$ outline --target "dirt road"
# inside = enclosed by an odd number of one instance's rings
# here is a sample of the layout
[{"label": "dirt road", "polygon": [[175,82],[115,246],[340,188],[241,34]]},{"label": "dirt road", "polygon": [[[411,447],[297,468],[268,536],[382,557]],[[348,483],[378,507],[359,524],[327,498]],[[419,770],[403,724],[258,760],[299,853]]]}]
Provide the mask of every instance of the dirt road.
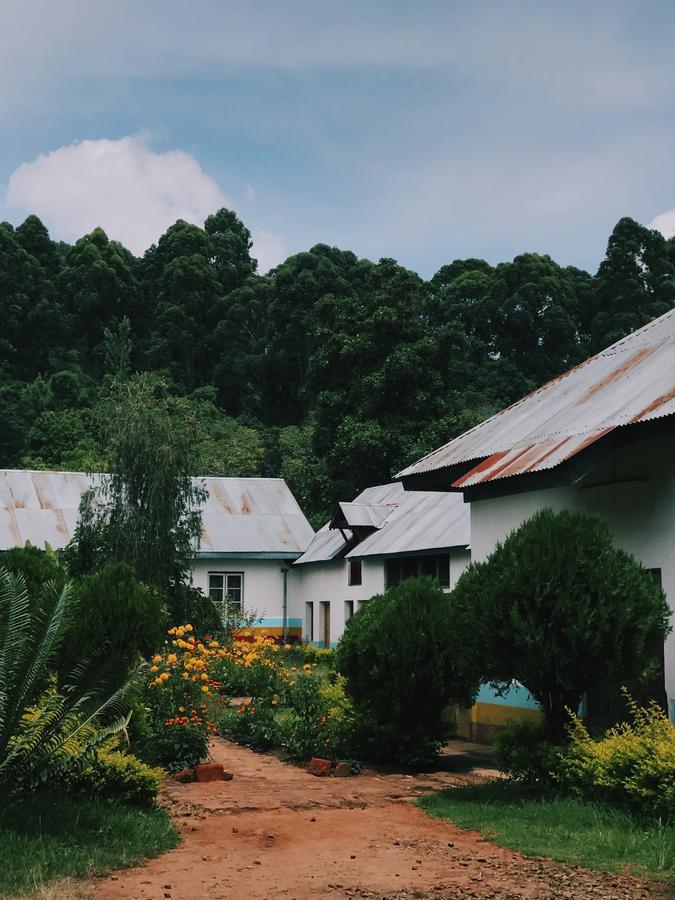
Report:
[{"label": "dirt road", "polygon": [[419,794],[486,775],[479,767],[473,775],[445,773],[417,776],[364,774],[346,779],[312,777],[304,771],[219,740],[213,747],[213,758],[235,774],[234,781],[205,784],[168,784],[163,797],[183,836],[181,846],[139,868],[111,875],[92,886],[92,894],[99,900],[254,900],[322,898],[501,898],[590,898],[594,899],[672,897],[671,891],[629,877],[595,873],[539,859],[530,859],[482,840],[480,836],[426,816],[410,802]]}]

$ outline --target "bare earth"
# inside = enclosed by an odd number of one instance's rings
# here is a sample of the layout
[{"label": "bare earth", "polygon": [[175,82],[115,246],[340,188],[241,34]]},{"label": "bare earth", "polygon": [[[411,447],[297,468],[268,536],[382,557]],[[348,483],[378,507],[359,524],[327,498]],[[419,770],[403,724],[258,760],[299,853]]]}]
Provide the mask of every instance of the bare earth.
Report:
[{"label": "bare earth", "polygon": [[[428,817],[411,802],[420,794],[490,774],[475,756],[473,774],[444,772],[418,776],[364,774],[350,778],[319,778],[274,759],[217,739],[211,757],[234,773],[234,781],[183,785],[171,781],[164,790],[164,800],[183,835],[181,846],[137,869],[127,870],[96,882],[90,890],[98,900],[240,900],[327,898],[507,898],[662,898],[674,896],[669,887],[649,884],[631,877],[593,872],[537,858],[529,858],[483,841],[479,835]],[[465,769],[467,760],[457,756],[453,761]],[[463,751],[480,753],[482,748],[467,746]]]}]

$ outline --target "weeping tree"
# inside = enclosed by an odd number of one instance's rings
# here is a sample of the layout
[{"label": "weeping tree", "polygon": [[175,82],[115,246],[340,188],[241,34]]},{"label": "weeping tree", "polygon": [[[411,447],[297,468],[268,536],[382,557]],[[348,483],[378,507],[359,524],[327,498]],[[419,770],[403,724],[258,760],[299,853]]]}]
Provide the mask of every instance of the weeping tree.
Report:
[{"label": "weeping tree", "polygon": [[0,568],[0,792],[5,794],[46,776],[59,761],[85,753],[106,737],[124,728],[129,719],[130,704],[144,677],[144,666],[136,667],[115,690],[111,691],[101,657],[94,648],[89,656],[79,659],[70,671],[62,674],[58,682],[50,676],[53,665],[76,620],[78,607],[68,583],[58,589],[52,582],[43,589],[48,602],[36,604],[32,601],[23,576]]},{"label": "weeping tree", "polygon": [[548,739],[558,744],[564,740],[569,710],[577,711],[584,693],[606,677],[624,679],[648,677],[655,664],[649,651],[668,634],[669,611],[665,595],[653,577],[631,555],[614,546],[610,530],[600,517],[582,512],[556,511],[544,508],[507,537],[484,562],[472,565],[460,578],[451,595],[454,634],[464,634],[464,643],[471,647],[483,680],[505,689],[515,680],[521,683],[542,706]]},{"label": "weeping tree", "polygon": [[109,563],[126,563],[142,582],[158,589],[167,599],[172,610],[183,618],[190,607],[204,619],[204,627],[216,627],[218,623],[211,603],[196,603],[187,583],[191,560],[199,544],[202,527],[201,506],[206,496],[205,488],[192,477],[198,464],[195,451],[201,432],[193,407],[183,398],[171,396],[163,379],[155,375],[143,374],[115,384],[110,397],[102,406],[101,419],[102,440],[109,464],[109,474],[102,475],[82,499],[78,526],[66,556],[70,573],[79,575],[96,571]]}]

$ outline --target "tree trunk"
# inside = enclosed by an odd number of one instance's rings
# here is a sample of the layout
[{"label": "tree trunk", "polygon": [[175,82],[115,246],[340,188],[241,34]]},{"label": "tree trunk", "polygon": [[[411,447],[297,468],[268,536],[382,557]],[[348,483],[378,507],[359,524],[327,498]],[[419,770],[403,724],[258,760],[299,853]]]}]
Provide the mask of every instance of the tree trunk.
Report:
[{"label": "tree trunk", "polygon": [[551,690],[545,697],[543,708],[545,718],[544,729],[546,740],[555,745],[561,745],[565,743],[567,738],[567,726],[570,721],[570,715],[568,711],[577,712],[581,699],[581,693],[574,691],[559,691]]}]

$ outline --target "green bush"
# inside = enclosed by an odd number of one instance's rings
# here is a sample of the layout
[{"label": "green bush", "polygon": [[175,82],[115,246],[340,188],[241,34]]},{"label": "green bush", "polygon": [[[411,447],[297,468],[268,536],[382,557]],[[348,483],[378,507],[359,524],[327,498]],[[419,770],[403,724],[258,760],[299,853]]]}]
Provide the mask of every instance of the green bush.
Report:
[{"label": "green bush", "polygon": [[28,543],[24,547],[14,548],[0,552],[0,565],[13,574],[20,573],[23,577],[32,602],[37,610],[45,600],[44,587],[51,582],[59,592],[65,586],[67,579],[67,574],[65,570],[59,563],[55,553],[51,550],[42,550]]},{"label": "green bush", "polygon": [[557,779],[564,788],[576,795],[626,808],[642,818],[659,818],[667,822],[675,822],[675,727],[656,703],[642,709],[630,702],[634,722],[621,724],[607,731],[601,739],[593,740],[581,721],[574,717],[570,731],[570,742],[561,756],[557,771]]},{"label": "green bush", "polygon": [[0,569],[0,795],[11,794],[49,780],[51,768],[70,756],[83,755],[105,737],[126,727],[131,700],[139,689],[143,674],[141,669],[125,674],[125,680],[112,691],[104,669],[94,664],[75,667],[58,685],[50,673],[50,664],[69,635],[78,614],[68,584],[58,591],[52,584],[45,587],[47,601],[43,611],[36,613],[27,591],[23,576]]},{"label": "green bush", "polygon": [[268,700],[261,699],[245,703],[238,707],[225,710],[218,719],[218,729],[222,735],[257,752],[264,751],[279,743],[280,738],[279,729],[273,709]]},{"label": "green bush", "polygon": [[208,757],[208,734],[202,726],[191,723],[187,716],[178,716],[165,722],[163,726],[152,735],[152,755],[155,761],[170,772],[175,772],[185,768],[192,768]]},{"label": "green bush", "polygon": [[329,680],[325,680],[311,670],[299,675],[286,691],[287,708],[279,718],[279,731],[280,743],[288,752],[291,758],[304,761],[313,756],[320,756],[335,760],[349,755],[353,744],[353,716],[352,705],[345,691],[346,680],[343,675],[333,674]]},{"label": "green bush", "polygon": [[627,553],[614,546],[612,534],[602,518],[587,513],[542,509],[507,537],[484,562],[472,565],[460,578],[450,596],[457,632],[476,649],[482,681],[510,683],[515,679],[525,687],[544,710],[547,739],[562,745],[568,720],[567,709],[578,710],[583,694],[605,677],[642,677],[651,664],[649,648],[668,633],[669,610],[664,594],[652,575]]},{"label": "green bush", "polygon": [[103,799],[112,799],[146,808],[153,806],[165,774],[161,768],[152,767],[142,762],[134,756],[114,750],[100,749],[95,754],[93,759],[82,767],[73,766],[64,779],[66,784],[71,790],[76,790],[88,796]]},{"label": "green bush", "polygon": [[498,768],[514,781],[530,784],[545,784],[550,783],[557,764],[558,752],[557,748],[545,740],[543,723],[529,720],[510,720],[497,734],[494,741],[494,753]]},{"label": "green bush", "polygon": [[58,668],[60,673],[68,673],[86,657],[105,658],[111,681],[120,683],[138,656],[148,657],[163,640],[166,614],[161,598],[157,591],[139,582],[130,567],[124,564],[109,564],[98,573],[85,576],[73,586],[78,613],[62,650]]},{"label": "green bush", "polygon": [[223,622],[214,604],[201,590],[190,585],[179,583],[172,587],[167,597],[168,612],[171,625],[181,625],[187,622],[191,623],[195,629],[195,633],[201,636],[219,634],[223,629]]},{"label": "green bush", "polygon": [[438,744],[447,734],[448,727],[442,716],[443,710],[452,700],[467,706],[474,699],[479,683],[472,671],[467,642],[458,641],[453,632],[449,600],[435,580],[426,577],[406,580],[401,585],[373,598],[349,620],[336,654],[336,667],[347,677],[347,692],[353,701],[357,719],[357,737],[362,745],[364,755],[377,760],[390,760],[414,766],[433,754]]}]

